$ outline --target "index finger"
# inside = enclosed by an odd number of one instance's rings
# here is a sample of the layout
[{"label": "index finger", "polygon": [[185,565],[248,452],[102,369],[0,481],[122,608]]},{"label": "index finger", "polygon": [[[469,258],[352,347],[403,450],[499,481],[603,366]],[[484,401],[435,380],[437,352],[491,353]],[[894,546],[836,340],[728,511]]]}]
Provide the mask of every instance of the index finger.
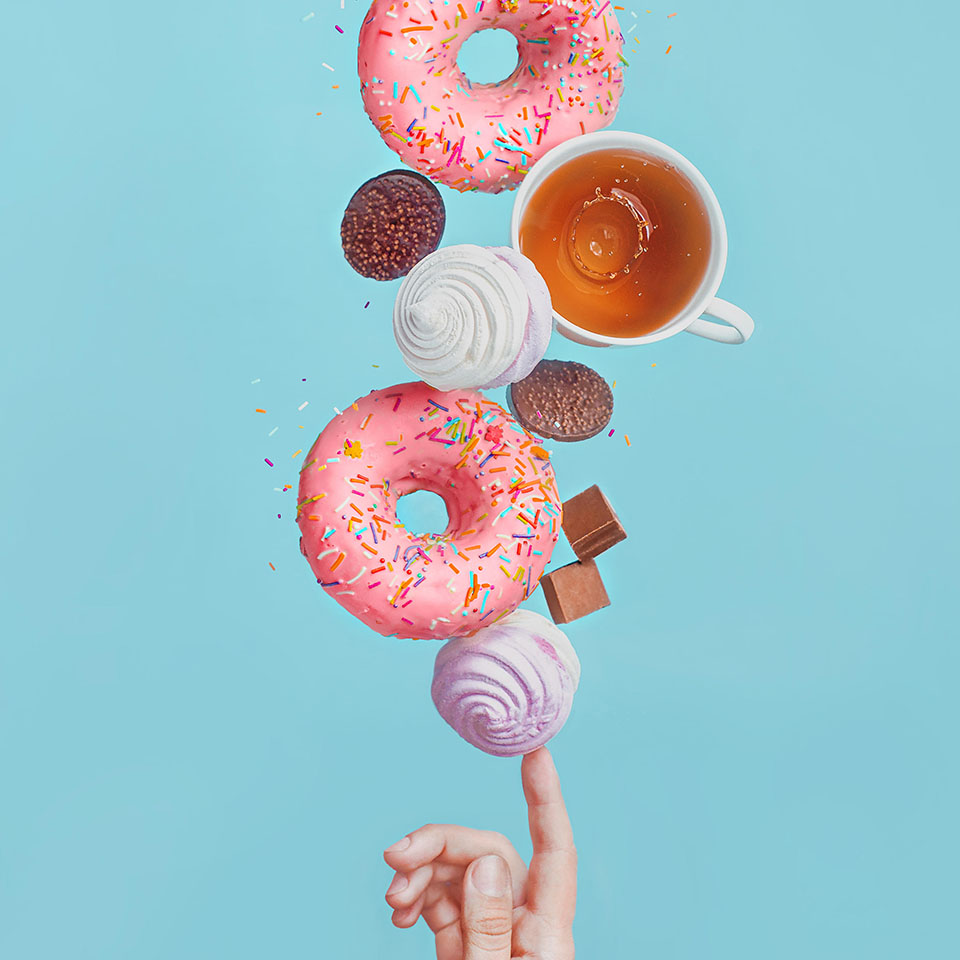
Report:
[{"label": "index finger", "polygon": [[533,850],[528,872],[527,906],[533,913],[546,916],[563,923],[572,923],[575,910],[577,857],[572,830],[563,799],[558,775],[549,752],[544,746],[523,758],[521,771],[524,793],[528,807],[529,826]]}]

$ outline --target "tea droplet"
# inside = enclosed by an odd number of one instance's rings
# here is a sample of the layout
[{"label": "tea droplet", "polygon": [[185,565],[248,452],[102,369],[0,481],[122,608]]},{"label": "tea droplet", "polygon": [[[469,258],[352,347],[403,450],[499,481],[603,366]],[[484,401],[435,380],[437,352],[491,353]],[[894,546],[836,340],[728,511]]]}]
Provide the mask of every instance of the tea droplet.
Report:
[{"label": "tea droplet", "polygon": [[574,222],[569,241],[574,261],[589,277],[611,279],[628,271],[633,262],[643,253],[643,231],[646,223],[629,199],[615,189],[610,196],[604,195],[598,186],[595,198],[585,202],[579,215]]}]

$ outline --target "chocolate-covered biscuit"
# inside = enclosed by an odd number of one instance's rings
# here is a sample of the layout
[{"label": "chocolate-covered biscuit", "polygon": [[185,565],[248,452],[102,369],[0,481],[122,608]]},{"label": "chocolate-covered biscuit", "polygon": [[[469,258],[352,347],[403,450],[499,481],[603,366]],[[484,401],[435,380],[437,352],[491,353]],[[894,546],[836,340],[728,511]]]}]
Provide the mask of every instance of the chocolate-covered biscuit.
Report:
[{"label": "chocolate-covered biscuit", "polygon": [[597,372],[583,364],[571,361],[542,360],[525,379],[510,385],[507,394],[508,404],[515,417],[528,431],[553,440],[567,442],[585,440],[601,432],[609,423],[613,410],[613,397],[611,388]]},{"label": "chocolate-covered biscuit", "polygon": [[414,171],[394,170],[367,181],[355,193],[347,206],[341,225],[341,241],[346,259],[359,274],[378,280],[389,280],[405,276],[419,260],[438,248],[445,227],[445,208],[439,191],[429,180]]}]

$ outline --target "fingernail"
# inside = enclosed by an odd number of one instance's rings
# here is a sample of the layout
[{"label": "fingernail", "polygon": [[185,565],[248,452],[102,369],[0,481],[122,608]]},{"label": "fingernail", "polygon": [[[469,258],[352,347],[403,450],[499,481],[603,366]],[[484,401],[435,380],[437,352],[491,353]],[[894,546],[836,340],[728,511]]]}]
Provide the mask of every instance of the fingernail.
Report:
[{"label": "fingernail", "polygon": [[385,894],[389,896],[389,895],[398,893],[405,889],[409,884],[408,878],[403,873],[397,873],[394,878]]},{"label": "fingernail", "polygon": [[475,864],[471,874],[473,884],[484,896],[499,897],[506,895],[509,879],[506,864],[501,858],[495,855],[481,857]]},{"label": "fingernail", "polygon": [[399,852],[408,848],[412,842],[410,837],[406,836],[386,849],[385,852]]}]

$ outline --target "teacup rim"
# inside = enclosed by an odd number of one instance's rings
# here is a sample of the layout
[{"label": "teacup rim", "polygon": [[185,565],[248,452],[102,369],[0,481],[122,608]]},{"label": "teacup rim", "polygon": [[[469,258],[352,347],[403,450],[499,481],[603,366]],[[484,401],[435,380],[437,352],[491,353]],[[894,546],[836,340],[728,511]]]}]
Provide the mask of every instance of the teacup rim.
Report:
[{"label": "teacup rim", "polygon": [[653,332],[637,337],[614,337],[589,330],[574,323],[553,310],[554,326],[563,334],[578,342],[596,346],[629,346],[655,342],[682,332],[702,314],[719,289],[725,269],[727,254],[727,233],[722,211],[710,184],[692,161],[671,146],[648,135],[635,132],[606,129],[585,134],[557,145],[547,152],[527,173],[516,194],[511,217],[511,245],[518,253],[522,253],[519,240],[520,221],[533,190],[558,167],[572,159],[613,146],[628,146],[642,152],[642,148],[674,163],[693,183],[707,207],[713,244],[709,264],[698,291],[678,314],[667,323]]}]

